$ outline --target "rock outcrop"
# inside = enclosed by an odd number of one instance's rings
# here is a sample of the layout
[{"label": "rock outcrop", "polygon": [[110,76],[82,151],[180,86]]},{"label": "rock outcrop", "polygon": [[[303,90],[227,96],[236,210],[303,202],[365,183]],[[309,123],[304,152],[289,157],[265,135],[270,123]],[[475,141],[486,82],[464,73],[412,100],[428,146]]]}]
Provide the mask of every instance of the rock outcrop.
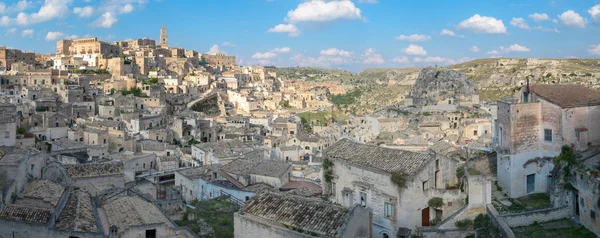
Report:
[{"label": "rock outcrop", "polygon": [[443,101],[449,104],[458,104],[465,101],[472,102],[473,98],[473,95],[477,95],[476,87],[475,83],[472,79],[468,79],[465,73],[452,70],[439,70],[434,67],[428,67],[421,70],[410,93],[414,105],[433,105],[438,104]]}]

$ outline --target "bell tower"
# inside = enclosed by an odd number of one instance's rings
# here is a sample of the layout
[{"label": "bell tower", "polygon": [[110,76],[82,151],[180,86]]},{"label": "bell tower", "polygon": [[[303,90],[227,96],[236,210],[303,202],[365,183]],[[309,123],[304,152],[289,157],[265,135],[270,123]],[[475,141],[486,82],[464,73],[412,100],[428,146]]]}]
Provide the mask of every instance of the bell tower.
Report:
[{"label": "bell tower", "polygon": [[159,46],[162,48],[168,48],[168,40],[167,31],[165,26],[163,23],[160,33],[160,41]]}]

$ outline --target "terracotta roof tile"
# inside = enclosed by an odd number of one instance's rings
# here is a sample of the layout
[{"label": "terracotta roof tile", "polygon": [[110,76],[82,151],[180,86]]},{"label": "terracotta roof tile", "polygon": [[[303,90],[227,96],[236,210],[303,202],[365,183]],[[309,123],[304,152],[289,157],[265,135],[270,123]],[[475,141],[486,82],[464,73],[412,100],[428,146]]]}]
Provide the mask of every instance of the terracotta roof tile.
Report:
[{"label": "terracotta roof tile", "polygon": [[600,105],[600,92],[593,90],[581,85],[533,85],[529,87],[535,94],[542,98],[563,108],[567,108],[580,107]]},{"label": "terracotta roof tile", "polygon": [[346,161],[352,164],[356,164],[389,172],[394,172],[399,171],[409,175],[415,174],[429,161],[435,157],[434,155],[409,151],[387,148],[377,146],[367,145],[355,142],[348,139],[342,139],[326,149],[324,152],[324,157],[329,159]]},{"label": "terracotta roof tile", "polygon": [[339,229],[343,226],[350,214],[349,209],[341,206],[325,203],[317,200],[309,199],[298,196],[277,194],[275,193],[263,193],[257,195],[247,202],[243,209],[244,214],[249,214],[286,227],[295,230],[301,230],[308,233],[316,233],[322,236],[335,237]]},{"label": "terracotta roof tile", "polygon": [[16,205],[10,204],[0,211],[0,219],[7,219],[27,222],[44,223],[49,223],[51,215],[51,210],[47,209]]}]

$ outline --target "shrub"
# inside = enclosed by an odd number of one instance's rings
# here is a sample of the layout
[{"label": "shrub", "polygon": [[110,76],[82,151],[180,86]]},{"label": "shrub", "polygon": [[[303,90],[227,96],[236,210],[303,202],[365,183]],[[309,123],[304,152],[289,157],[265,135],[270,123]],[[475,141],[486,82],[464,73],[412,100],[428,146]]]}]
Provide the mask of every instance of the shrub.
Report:
[{"label": "shrub", "polygon": [[574,151],[572,147],[568,145],[563,145],[561,148],[561,153],[555,159],[555,164],[559,164],[564,161],[570,165],[574,164],[576,161],[576,156]]},{"label": "shrub", "polygon": [[26,129],[21,127],[17,129],[16,132],[17,134],[21,134],[22,135],[26,133]]},{"label": "shrub", "polygon": [[400,171],[394,171],[396,172],[392,172],[391,181],[395,184],[400,187],[406,187],[406,181],[408,176],[402,172]]},{"label": "shrub", "polygon": [[490,223],[490,219],[488,215],[486,214],[480,214],[474,219],[473,224],[473,226],[475,229],[488,227]]},{"label": "shrub", "polygon": [[435,197],[431,198],[428,202],[428,206],[431,207],[440,207],[444,205],[444,202],[442,198],[438,197]]},{"label": "shrub", "polygon": [[469,219],[462,219],[464,220],[460,220],[456,222],[455,223],[456,227],[460,228],[461,229],[469,229],[473,227],[473,221]]}]

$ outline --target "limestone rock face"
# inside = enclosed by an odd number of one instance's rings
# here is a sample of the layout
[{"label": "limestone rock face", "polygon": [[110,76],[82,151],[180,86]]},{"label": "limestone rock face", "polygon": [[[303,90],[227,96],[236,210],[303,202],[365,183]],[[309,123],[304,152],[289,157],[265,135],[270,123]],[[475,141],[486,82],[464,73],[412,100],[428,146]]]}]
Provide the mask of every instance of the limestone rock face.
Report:
[{"label": "limestone rock face", "polygon": [[471,100],[473,95],[477,94],[475,82],[471,79],[468,79],[465,73],[452,70],[438,70],[434,67],[428,67],[421,70],[410,93],[410,97],[412,97],[414,105],[432,105],[437,104],[441,101],[445,100],[449,100],[450,104],[457,104],[462,100]]}]

